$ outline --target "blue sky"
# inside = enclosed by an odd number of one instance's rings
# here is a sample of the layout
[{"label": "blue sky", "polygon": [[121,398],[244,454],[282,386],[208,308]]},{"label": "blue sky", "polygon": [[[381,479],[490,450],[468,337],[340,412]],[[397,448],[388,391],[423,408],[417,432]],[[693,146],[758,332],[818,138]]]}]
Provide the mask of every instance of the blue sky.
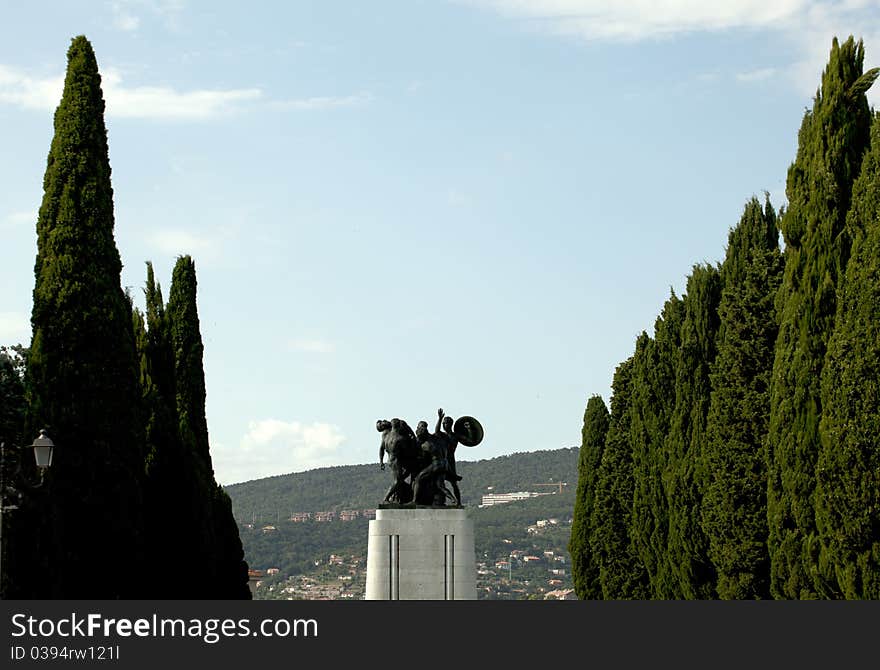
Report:
[{"label": "blue sky", "polygon": [[693,263],[721,261],[729,231],[749,197],[769,191],[776,207],[784,203],[785,173],[796,152],[798,127],[819,83],[833,35],[864,37],[867,67],[880,65],[880,2],[763,2],[536,0],[237,2],[117,0],[110,2],[7,3],[0,26],[0,285],[0,343],[28,342],[37,210],[70,38],[84,33],[94,45],[104,83],[118,244],[125,267],[122,278],[141,302],[146,260],[152,260],[166,296],[175,257],[188,252],[196,259],[207,387],[207,412],[216,476],[224,484],[322,466],[374,462],[378,455],[377,418],[435,419],[437,408],[478,417],[487,432],[483,444],[458,456],[467,460],[577,445],[585,401],[596,392],[608,400],[614,367],[631,354],[639,331],[649,332],[671,288],[680,293]]}]

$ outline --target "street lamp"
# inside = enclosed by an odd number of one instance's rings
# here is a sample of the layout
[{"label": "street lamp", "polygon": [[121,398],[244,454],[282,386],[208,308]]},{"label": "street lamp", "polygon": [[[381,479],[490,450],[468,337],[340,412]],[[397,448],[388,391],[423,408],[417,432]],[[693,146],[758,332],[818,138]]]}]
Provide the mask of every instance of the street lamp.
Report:
[{"label": "street lamp", "polygon": [[[14,483],[6,483],[6,470],[5,443],[0,443],[0,591],[4,583],[3,578],[2,562],[4,551],[2,536],[3,519],[6,512],[18,509],[19,505],[15,504],[6,505],[7,493],[18,503],[21,498],[21,493],[15,488]],[[28,488],[37,488],[42,485],[46,469],[52,465],[54,449],[54,443],[48,435],[46,429],[41,429],[38,436],[34,440],[32,444],[21,448],[33,448],[35,460],[40,473],[40,482]],[[19,454],[17,460],[17,465],[14,476],[18,480],[21,470],[21,459]]]},{"label": "street lamp", "polygon": [[42,475],[47,467],[51,467],[54,449],[54,443],[49,437],[45,429],[41,429],[39,434],[30,447],[34,449],[34,454],[37,466],[40,470]]}]

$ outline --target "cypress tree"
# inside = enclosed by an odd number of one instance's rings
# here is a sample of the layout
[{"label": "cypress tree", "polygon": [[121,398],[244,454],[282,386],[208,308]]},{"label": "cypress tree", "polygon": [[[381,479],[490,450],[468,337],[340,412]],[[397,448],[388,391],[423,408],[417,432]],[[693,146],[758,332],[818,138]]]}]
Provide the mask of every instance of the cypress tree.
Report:
[{"label": "cypress tree", "polygon": [[610,420],[610,416],[605,404],[600,396],[594,395],[588,401],[583,418],[582,441],[579,452],[578,481],[569,547],[572,563],[572,577],[575,591],[579,599],[599,599],[602,595],[598,568],[590,543],[591,530],[590,523],[594,502],[598,471],[603,453]]},{"label": "cypress tree", "polygon": [[203,365],[203,350],[196,299],[197,286],[195,265],[190,256],[183,256],[178,258],[173,271],[168,306],[171,342],[173,350],[176,391],[176,403],[180,435],[185,450],[195,455],[203,477],[213,477],[205,409],[206,392]]},{"label": "cypress tree", "polygon": [[633,453],[633,507],[631,527],[632,544],[647,572],[651,596],[655,598],[673,598],[677,593],[670,578],[666,553],[668,534],[669,513],[664,474],[668,460],[665,444],[675,404],[675,377],[684,311],[684,302],[672,292],[655,323],[653,340],[644,335],[636,349],[642,353],[635,358],[633,370],[630,435]]},{"label": "cypress tree", "polygon": [[705,472],[702,460],[710,398],[709,368],[715,357],[715,341],[718,325],[717,311],[721,292],[721,281],[718,268],[708,265],[697,265],[688,278],[686,295],[684,299],[685,311],[676,375],[675,391],[676,405],[666,445],[668,460],[666,476],[669,508],[669,536],[667,548],[667,563],[676,583],[676,598],[705,599],[715,597],[715,572],[708,555],[708,540],[702,530],[700,518]]},{"label": "cypress tree", "polygon": [[821,380],[822,394],[821,446],[817,470],[816,518],[821,545],[820,568],[830,596],[852,599],[880,599],[880,450],[877,445],[880,428],[880,384],[877,379],[880,368],[880,116],[875,116],[871,132],[871,149],[865,156],[860,175],[854,186],[852,204],[846,223],[853,240],[852,253],[839,291],[835,329],[829,343]]},{"label": "cypress tree", "polygon": [[849,239],[844,226],[853,184],[869,141],[871,117],[864,93],[877,75],[876,69],[863,75],[864,46],[851,37],[841,45],[834,38],[829,61],[811,111],[806,112],[799,134],[798,156],[789,169],[786,190],[790,206],[780,221],[785,240],[785,271],[779,295],[780,326],[776,344],[772,378],[769,432],[768,515],[772,594],[782,598],[813,598],[826,590],[818,569],[818,546],[814,513],[815,471],[819,447],[819,424],[822,411],[819,385],[827,343],[833,329],[836,306],[836,290],[849,254]]},{"label": "cypress tree", "polygon": [[[163,599],[196,598],[202,593],[195,580],[180,580],[174,575],[190,558],[198,555],[197,531],[204,517],[193,514],[192,493],[195,482],[194,464],[183,452],[178,433],[173,356],[170,341],[168,324],[162,299],[161,287],[155,280],[152,264],[148,262],[145,290],[146,316],[134,311],[135,332],[141,366],[141,389],[145,414],[143,420],[146,446],[145,461],[146,534],[152,581],[151,597]],[[167,551],[168,545],[175,548],[173,554]]]},{"label": "cypress tree", "polygon": [[193,530],[199,544],[192,557],[203,576],[199,598],[249,598],[247,568],[237,527],[232,516],[231,501],[215,481],[211,460],[205,408],[206,395],[203,362],[203,350],[196,299],[197,283],[194,261],[188,256],[181,256],[174,266],[167,311],[174,365],[178,435],[183,453],[192,465],[193,480],[189,510],[199,521]]},{"label": "cypress tree", "polygon": [[33,541],[42,544],[29,569],[40,575],[29,597],[88,598],[118,598],[139,595],[143,550],[143,519],[142,496],[143,462],[141,435],[137,429],[139,394],[130,308],[120,284],[121,262],[113,237],[114,215],[101,80],[93,50],[85,37],[78,36],[70,44],[63,96],[54,116],[54,134],[44,179],[44,195],[37,222],[37,247],[32,317],[33,337],[28,363],[29,433],[47,425],[58,451],[48,475]]},{"label": "cypress tree", "polygon": [[[591,521],[592,535],[590,542],[599,570],[599,578],[603,599],[642,599],[647,597],[647,577],[644,567],[632,546],[630,536],[633,493],[632,449],[629,437],[633,361],[640,353],[638,343],[636,354],[616,368],[612,387],[611,418],[597,478],[595,500]],[[638,341],[648,340],[647,335],[643,334]]]},{"label": "cypress tree", "polygon": [[709,556],[717,573],[717,595],[723,599],[765,599],[770,597],[767,513],[767,470],[764,444],[769,418],[769,385],[778,326],[774,302],[781,281],[782,265],[776,214],[768,200],[763,209],[757,199],[752,198],[747,204],[739,224],[729,234],[726,257],[721,269],[723,287],[718,312],[719,316],[718,351],[710,373],[712,389],[705,448],[703,454],[707,480],[702,509],[702,528],[709,541]]}]

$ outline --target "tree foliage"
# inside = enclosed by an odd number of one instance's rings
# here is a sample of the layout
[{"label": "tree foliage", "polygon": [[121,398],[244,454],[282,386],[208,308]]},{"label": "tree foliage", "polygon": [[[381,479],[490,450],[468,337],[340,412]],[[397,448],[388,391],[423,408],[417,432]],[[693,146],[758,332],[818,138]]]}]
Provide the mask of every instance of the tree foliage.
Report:
[{"label": "tree foliage", "polygon": [[771,391],[771,410],[768,437],[769,464],[768,503],[772,593],[777,597],[796,598],[814,597],[826,589],[818,568],[818,545],[814,513],[815,471],[819,447],[819,425],[822,409],[819,387],[826,347],[834,326],[837,287],[849,254],[849,236],[844,226],[853,184],[869,141],[870,113],[864,94],[867,82],[863,77],[864,46],[851,37],[841,45],[835,38],[812,110],[804,114],[796,159],[789,169],[786,190],[790,206],[780,221],[785,240],[785,271],[779,295],[780,326],[775,351]]},{"label": "tree foliage", "polygon": [[[633,490],[634,484],[632,447],[630,442],[631,410],[634,360],[642,354],[637,343],[636,354],[616,368],[612,387],[611,418],[597,478],[595,501],[591,519],[592,535],[590,542],[599,570],[599,579],[604,599],[644,599],[647,594],[647,573],[631,541]],[[648,338],[644,336],[638,342],[642,342]]]},{"label": "tree foliage", "polygon": [[717,310],[721,291],[721,278],[717,268],[710,265],[697,265],[688,278],[684,306],[685,315],[681,328],[681,342],[675,367],[675,408],[666,442],[667,462],[665,477],[669,509],[669,536],[666,552],[667,565],[674,582],[672,594],[675,598],[706,599],[715,597],[715,569],[708,557],[708,541],[701,527],[700,512],[705,482],[703,451],[706,435],[706,422],[710,399],[709,369],[715,357],[718,322]]},{"label": "tree foliage", "polygon": [[588,401],[584,416],[578,466],[578,481],[569,546],[572,562],[572,575],[575,591],[579,599],[597,599],[601,597],[598,566],[593,556],[593,551],[590,545],[591,528],[590,524],[591,514],[594,504],[597,476],[604,449],[610,418],[606,405],[600,396],[594,395]]},{"label": "tree foliage", "polygon": [[767,470],[764,442],[769,419],[769,390],[774,348],[778,328],[774,301],[781,280],[782,264],[776,215],[768,199],[763,209],[756,198],[747,203],[739,224],[730,232],[726,257],[721,269],[723,287],[718,312],[720,321],[715,362],[711,366],[711,397],[703,456],[706,479],[702,507],[702,528],[709,541],[708,555],[717,571],[717,596],[723,599],[762,599],[770,597],[766,487]]},{"label": "tree foliage", "polygon": [[654,339],[642,334],[638,339],[633,363],[629,437],[632,448],[633,468],[633,490],[631,543],[646,571],[651,597],[672,599],[677,593],[666,557],[669,527],[669,506],[665,473],[668,463],[666,441],[675,405],[675,372],[679,354],[682,323],[685,315],[684,301],[672,292],[654,325]]},{"label": "tree foliage", "polygon": [[880,450],[877,445],[880,432],[880,244],[880,116],[875,116],[871,134],[871,148],[864,160],[860,176],[854,185],[852,205],[847,221],[848,232],[853,238],[852,254],[839,290],[835,328],[829,343],[821,380],[822,399],[821,444],[817,468],[816,519],[820,542],[820,572],[825,590],[822,595],[833,597],[880,599]]},{"label": "tree foliage", "polygon": [[[32,318],[33,338],[28,359],[27,388],[29,433],[46,426],[59,449],[48,476],[40,513],[34,518],[31,538],[18,538],[34,560],[29,569],[42,575],[40,580],[16,579],[25,597],[120,598],[139,594],[139,583],[129,576],[140,573],[143,566],[142,436],[138,430],[139,398],[130,306],[120,285],[121,261],[113,238],[114,216],[101,81],[93,49],[84,36],[74,38],[67,54],[68,63],[63,95],[54,117],[54,133],[44,179],[44,194],[37,221],[37,249]],[[45,562],[55,556],[50,568]]]}]

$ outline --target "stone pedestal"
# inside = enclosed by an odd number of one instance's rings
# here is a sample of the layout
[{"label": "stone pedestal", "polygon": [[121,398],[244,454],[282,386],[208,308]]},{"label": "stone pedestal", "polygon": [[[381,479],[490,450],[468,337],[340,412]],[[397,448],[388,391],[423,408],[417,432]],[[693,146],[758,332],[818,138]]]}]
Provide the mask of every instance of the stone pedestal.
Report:
[{"label": "stone pedestal", "polygon": [[366,600],[476,600],[476,574],[473,523],[466,510],[458,508],[417,508],[402,508],[378,509],[376,519],[369,522],[366,594]]}]

